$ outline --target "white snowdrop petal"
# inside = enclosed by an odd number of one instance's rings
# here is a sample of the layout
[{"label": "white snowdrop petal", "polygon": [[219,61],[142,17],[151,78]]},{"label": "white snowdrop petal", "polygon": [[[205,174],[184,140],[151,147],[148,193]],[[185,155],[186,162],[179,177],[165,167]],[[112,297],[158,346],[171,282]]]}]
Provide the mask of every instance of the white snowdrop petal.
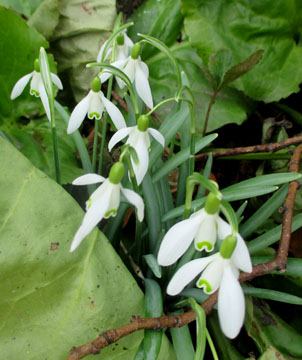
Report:
[{"label": "white snowdrop petal", "polygon": [[100,94],[101,98],[104,105],[106,109],[116,128],[119,130],[126,127],[126,124],[123,116],[119,109],[111,102],[101,93]]},{"label": "white snowdrop petal", "polygon": [[205,258],[197,259],[191,261],[182,266],[174,275],[168,285],[167,289],[167,293],[172,296],[179,294],[184,288],[187,285],[212,261],[213,255]]},{"label": "white snowdrop petal", "polygon": [[95,174],[89,173],[91,174],[86,174],[79,177],[74,180],[73,180],[72,184],[75,185],[86,185],[98,183],[106,181],[104,177],[97,174]]},{"label": "white snowdrop petal", "polygon": [[152,137],[164,147],[165,145],[165,139],[163,135],[157,130],[152,128],[148,128],[148,131]]},{"label": "white snowdrop petal", "polygon": [[236,234],[237,242],[236,246],[231,259],[234,265],[241,270],[248,273],[252,272],[252,264],[251,259],[248,248],[247,247],[243,239],[240,234]]},{"label": "white snowdrop petal", "polygon": [[83,121],[87,113],[89,107],[90,97],[91,92],[89,92],[89,94],[80,101],[76,106],[71,114],[71,116],[68,124],[67,133],[70,134],[72,133],[79,128]]},{"label": "white snowdrop petal", "polygon": [[108,150],[111,151],[114,146],[124,138],[130,134],[134,127],[124,127],[116,132],[111,138],[108,144]]},{"label": "white snowdrop petal", "polygon": [[[43,84],[41,76],[41,74],[35,71],[33,71],[32,80],[31,78],[30,87],[30,94],[35,96],[38,97],[40,96],[39,91],[40,85]],[[46,94],[46,91],[45,92]]]},{"label": "white snowdrop petal", "polygon": [[135,192],[131,190],[121,187],[121,190],[124,195],[128,201],[136,207],[139,221],[143,221],[144,215],[144,204],[143,200],[140,195],[139,195]]},{"label": "white snowdrop petal", "polygon": [[195,247],[198,251],[202,251],[204,249],[208,252],[213,250],[214,246],[215,246],[216,240],[217,228],[216,230],[217,225],[216,221],[217,217],[216,215],[211,215],[204,212],[204,218],[202,222],[201,223],[194,241],[195,245]]},{"label": "white snowdrop petal", "polygon": [[148,79],[143,71],[140,63],[138,59],[136,64],[135,79],[135,84],[137,92],[140,97],[149,108],[153,108],[153,101],[150,87]]},{"label": "white snowdrop petal", "polygon": [[243,291],[237,278],[235,277],[230,264],[230,266],[226,266],[223,274],[219,291],[218,298],[218,313],[220,325],[223,332],[228,338],[232,339],[236,337],[239,333],[244,321],[245,311],[245,303]]},{"label": "white snowdrop petal", "polygon": [[43,106],[45,110],[45,112],[49,121],[51,121],[51,117],[49,103],[47,95],[43,84],[41,79],[41,81],[39,87],[39,92],[40,98],[42,102]]},{"label": "white snowdrop petal", "polygon": [[106,192],[102,198],[97,201],[92,203],[85,215],[82,223],[80,227],[75,235],[72,243],[70,248],[70,252],[74,251],[79,245],[82,241],[94,228],[102,219],[107,211],[110,199],[110,192]]},{"label": "white snowdrop petal", "polygon": [[27,74],[19,79],[14,86],[12,90],[10,98],[13,100],[14,99],[20,95],[23,91],[29,81],[33,75],[33,72],[29,74]]},{"label": "white snowdrop petal", "polygon": [[97,93],[93,91],[90,91],[90,100],[88,109],[87,114],[88,112],[88,118],[91,119],[95,118],[96,120],[100,120],[102,116],[104,109],[104,105],[101,98],[100,93]]},{"label": "white snowdrop petal", "polygon": [[61,90],[63,89],[63,87],[62,83],[60,79],[56,74],[52,73],[51,72],[51,77],[54,84]]},{"label": "white snowdrop petal", "polygon": [[228,236],[232,234],[232,229],[230,225],[219,216],[217,218],[217,222],[218,230],[217,230],[219,238],[222,240],[223,240]]},{"label": "white snowdrop petal", "polygon": [[131,159],[132,160],[132,164],[135,175],[136,176],[137,184],[140,185],[142,181],[148,170],[149,162],[148,145],[145,140],[143,136],[145,134],[142,134],[138,139],[134,147],[136,152],[138,156],[139,163],[137,164]]},{"label": "white snowdrop petal", "polygon": [[170,228],[164,237],[160,246],[157,258],[158,263],[163,266],[168,266],[176,262],[185,252],[189,247],[193,240],[196,234],[199,227],[200,221],[200,217],[197,216],[193,217],[191,216],[190,218],[179,222]]},{"label": "white snowdrop petal", "polygon": [[220,254],[215,254],[216,258],[209,264],[203,272],[196,284],[199,288],[203,287],[206,294],[211,294],[217,290],[219,288],[223,274],[224,268],[224,260],[218,255]]}]

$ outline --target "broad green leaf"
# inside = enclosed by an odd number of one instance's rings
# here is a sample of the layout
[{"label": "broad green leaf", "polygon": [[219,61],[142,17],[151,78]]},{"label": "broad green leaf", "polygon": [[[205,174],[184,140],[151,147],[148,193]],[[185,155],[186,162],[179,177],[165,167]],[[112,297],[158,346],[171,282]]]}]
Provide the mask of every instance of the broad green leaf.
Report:
[{"label": "broad green leaf", "polygon": [[5,56],[2,56],[0,62],[1,69],[0,78],[0,123],[3,123],[3,119],[13,120],[22,116],[35,114],[42,108],[40,100],[29,94],[28,85],[23,92],[23,94],[14,100],[9,99],[11,92],[16,82],[23,76],[32,72],[34,61],[39,55],[40,47],[48,48],[48,44],[44,38],[34,29],[28,26],[25,20],[23,19],[13,11],[0,6],[0,49]]},{"label": "broad green leaf", "polygon": [[46,38],[50,39],[57,25],[58,25],[60,13],[59,12],[59,0],[43,0],[39,6],[32,15],[29,20],[28,24],[33,27]]},{"label": "broad green leaf", "polygon": [[[162,41],[168,46],[172,45],[177,39],[181,30],[183,21],[183,17],[180,11],[180,0],[147,0],[140,7],[133,15],[130,20],[134,22],[134,26],[130,29],[128,33],[134,41],[138,41],[142,39],[136,34],[141,33],[146,34],[154,37]],[[145,45],[142,54],[143,59],[147,59],[153,54],[158,52],[158,50],[150,45]]]},{"label": "broad green leaf", "polygon": [[116,15],[115,1],[109,0],[104,0],[100,2],[93,1],[63,0],[60,3],[60,19],[58,24],[52,37],[52,49],[58,62],[60,72],[66,71],[69,78],[72,91],[77,102],[84,97],[91,82],[98,69],[86,69],[85,64],[91,62],[96,61],[97,55],[101,46],[109,36],[113,28]]},{"label": "broad green leaf", "polygon": [[[192,48],[188,42],[185,41],[181,43],[177,43],[170,47],[171,52],[178,62],[181,69],[185,74],[189,82],[192,93],[196,103],[195,115],[197,131],[202,131],[207,110],[213,91],[212,87],[209,83],[201,69],[202,64],[200,58],[196,55],[196,50]],[[229,123],[235,123],[239,125],[246,120],[248,114],[253,108],[253,102],[237,90],[230,88],[226,88],[221,90],[217,96],[214,104],[212,108],[208,128],[209,132]],[[155,104],[163,100],[174,96],[177,89],[177,78],[169,60],[161,53],[151,57],[146,61],[149,67],[150,73],[150,82],[152,89],[152,93]],[[163,117],[169,113],[173,104],[168,104],[157,111],[158,115]]]},{"label": "broad green leaf", "polygon": [[271,347],[268,347],[265,351],[258,359],[259,360],[287,360],[287,358],[283,356],[280,352],[275,349]]},{"label": "broad green leaf", "polygon": [[299,91],[299,85],[302,80],[302,48],[296,44],[299,38],[301,18],[301,2],[293,0],[288,1],[280,0],[265,0],[261,1],[247,0],[239,2],[235,0],[227,1],[214,0],[208,1],[182,0],[182,10],[185,17],[184,24],[186,33],[192,46],[196,48],[199,55],[206,65],[211,55],[221,49],[227,48],[232,51],[235,63],[242,62],[251,54],[260,49],[264,50],[263,60],[249,72],[231,85],[235,87],[254,99],[269,102],[276,101],[288,97],[291,93]]},{"label": "broad green leaf", "polygon": [[208,70],[210,73],[210,82],[214,79],[214,86],[215,86],[214,90],[218,90],[222,84],[226,73],[230,69],[233,64],[233,57],[232,53],[230,49],[220,49],[214,54],[210,57],[208,65]]},{"label": "broad green leaf", "polygon": [[[143,315],[143,294],[103,234],[96,228],[74,253],[70,253],[69,249],[73,236],[83,218],[83,212],[71,196],[43,173],[36,169],[29,161],[4,139],[0,138],[1,162],[0,182],[2,191],[0,195],[1,202],[0,269],[0,290],[1,294],[0,319],[1,325],[0,336],[2,345],[1,354],[2,359],[24,360],[53,359],[66,359],[73,345],[81,345],[96,338],[103,331],[128,323],[132,314]],[[132,359],[142,338],[142,333],[135,333],[123,339],[116,344],[106,348],[95,358],[115,360]],[[175,359],[167,340],[163,337],[163,351],[159,359]]]},{"label": "broad green leaf", "polygon": [[43,1],[44,0],[33,0],[29,1],[23,0],[0,0],[0,4],[8,7],[21,14],[25,15],[26,17],[30,17],[35,11],[38,7]]},{"label": "broad green leaf", "polygon": [[251,337],[253,338],[261,352],[263,352],[270,346],[271,346],[287,357],[291,356],[295,358],[302,358],[302,336],[299,334],[290,326],[273,312],[272,312],[268,306],[256,299],[246,298],[247,311],[246,312],[245,327]]}]

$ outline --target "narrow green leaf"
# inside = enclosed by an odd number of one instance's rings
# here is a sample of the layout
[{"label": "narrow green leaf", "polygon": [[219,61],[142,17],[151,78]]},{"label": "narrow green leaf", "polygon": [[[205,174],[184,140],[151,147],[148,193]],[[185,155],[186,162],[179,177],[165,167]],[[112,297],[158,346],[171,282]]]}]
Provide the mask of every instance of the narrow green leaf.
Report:
[{"label": "narrow green leaf", "polygon": [[[162,296],[161,289],[158,283],[153,280],[144,278],[145,288],[145,317],[158,317],[162,315],[163,311],[163,301]],[[161,345],[163,332],[162,330],[158,331],[152,330],[144,330],[144,342],[145,360],[156,360],[159,354],[160,349]]]},{"label": "narrow green leaf", "polygon": [[148,255],[144,255],[143,257],[151,270],[152,270],[153,274],[158,278],[161,278],[162,274],[162,270],[157,261],[156,257],[152,254],[146,254]]},{"label": "narrow green leaf", "polygon": [[[159,129],[159,130],[165,139],[165,146],[167,146],[172,140],[186,118],[190,116],[188,106],[181,106],[181,108],[176,114],[172,112],[167,116],[162,124]],[[149,169],[151,169],[157,159],[161,156],[163,149],[161,145],[158,142],[154,141],[152,143],[150,155],[149,160]]]},{"label": "narrow green leaf", "polygon": [[288,188],[288,184],[285,184],[276,192],[243,224],[240,227],[240,233],[244,238],[250,235],[258,228],[276,211],[277,211],[284,202],[287,194]]},{"label": "narrow green leaf", "polygon": [[173,345],[177,359],[178,360],[194,360],[195,356],[194,346],[193,346],[189,328],[188,325],[186,325],[180,328],[171,328],[170,331],[172,338]]},{"label": "narrow green leaf", "polygon": [[229,84],[245,74],[246,73],[253,69],[256,64],[260,61],[263,55],[264,51],[262,50],[258,50],[252,54],[245,60],[235,65],[230,69],[226,72],[225,76],[224,76],[222,84],[220,88],[221,88]]},{"label": "narrow green leaf", "polygon": [[[210,177],[212,166],[213,161],[213,157],[212,152],[208,157],[202,174],[205,178],[209,179]],[[196,198],[200,198],[204,196],[205,196],[206,190],[206,189],[204,186],[200,185],[197,193]]]},{"label": "narrow green leaf", "polygon": [[[78,130],[74,131],[76,132],[73,132],[72,136],[76,145],[82,164],[85,173],[92,173],[93,171],[89,155],[83,139]],[[61,105],[55,100],[54,104],[55,108],[64,120],[66,124],[66,129],[69,121],[70,115],[65,109],[62,105]]]},{"label": "narrow green leaf", "polygon": [[[248,248],[251,255],[254,254],[279,241],[280,239],[282,229],[282,225],[278,225],[273,229],[266,232],[260,236],[252,240],[247,243]],[[302,219],[302,214],[299,214],[293,217],[292,228],[292,232],[296,230],[301,227]]]},{"label": "narrow green leaf", "polygon": [[206,341],[206,317],[204,309],[199,305],[197,303],[193,298],[189,298],[188,301],[190,304],[196,315],[196,349],[195,360],[202,360],[204,357]]},{"label": "narrow green leaf", "polygon": [[200,304],[201,304],[207,299],[209,295],[207,295],[204,293],[202,289],[198,289],[193,287],[194,288],[187,288],[182,291],[180,295],[185,297],[188,298],[193,298]]},{"label": "narrow green leaf", "polygon": [[247,296],[252,296],[256,298],[260,298],[277,301],[292,304],[298,305],[302,305],[302,298],[297,296],[296,296],[286,293],[269,289],[265,289],[250,287],[243,287],[244,294]]},{"label": "narrow green leaf", "polygon": [[[190,147],[187,147],[187,148],[179,152],[162,165],[152,176],[152,180],[154,184],[156,182],[159,180],[164,176],[168,174],[174,169],[179,166],[188,159],[188,158],[190,154]],[[195,145],[195,154],[205,147],[210,143],[216,138],[217,138],[218,134],[212,134],[198,140]]]},{"label": "narrow green leaf", "polygon": [[152,181],[151,176],[147,173],[142,183],[142,186],[145,203],[146,211],[145,209],[145,214],[148,225],[149,233],[149,252],[155,254],[157,253],[159,243],[160,239],[159,237],[161,232],[162,227],[160,215],[160,210],[155,190]]}]

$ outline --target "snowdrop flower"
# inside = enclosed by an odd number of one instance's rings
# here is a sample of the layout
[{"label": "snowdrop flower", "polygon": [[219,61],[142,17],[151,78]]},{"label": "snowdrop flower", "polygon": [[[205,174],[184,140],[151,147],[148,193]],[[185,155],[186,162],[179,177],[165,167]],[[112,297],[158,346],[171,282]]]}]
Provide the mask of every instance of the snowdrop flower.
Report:
[{"label": "snowdrop flower", "polygon": [[76,106],[73,111],[70,118],[67,130],[67,133],[70,134],[79,128],[87,113],[90,120],[94,118],[97,120],[101,119],[104,109],[106,109],[109,115],[117,129],[122,129],[120,128],[126,127],[126,123],[122,114],[118,108],[106,98],[101,90],[101,82],[99,77],[95,77],[92,82],[92,88],[89,92],[87,96],[82,99]]},{"label": "snowdrop flower", "polygon": [[[131,39],[127,36],[126,31],[126,29],[120,33],[116,38],[117,43],[116,52],[116,56],[115,60],[117,61],[126,59],[127,58],[129,54],[129,49],[133,48],[133,43]],[[97,57],[97,62],[101,62],[106,44],[107,44],[108,40],[102,45]],[[113,41],[107,50],[106,54],[104,57],[103,61],[108,60],[109,56],[112,54],[113,43]]]},{"label": "snowdrop flower", "polygon": [[[217,232],[220,238],[225,238],[221,236],[221,230],[222,224],[226,222],[222,220],[217,213],[219,208],[220,199],[211,193],[209,193],[206,201],[205,208],[202,209],[193,214],[187,219],[179,222],[169,229],[162,241],[157,258],[159,264],[163,266],[168,266],[175,263],[186,251],[194,239],[195,249],[199,251],[205,250],[210,253],[214,248],[216,242]],[[226,223],[229,228],[231,227]]]},{"label": "snowdrop flower", "polygon": [[[42,79],[40,72],[40,68],[38,59],[36,59],[34,63],[34,71],[24,76],[18,80],[16,84],[15,84],[11,93],[11,98],[12,100],[20,96],[27,84],[31,78],[30,87],[30,95],[37,96],[35,97],[40,97],[47,116],[50,121],[50,111],[48,99],[44,85]],[[57,75],[51,72],[51,78],[54,84],[62,91],[63,88],[61,81]]]},{"label": "snowdrop flower", "polygon": [[148,152],[150,148],[150,135],[164,147],[165,140],[162,134],[158,131],[152,128],[148,128],[149,122],[149,118],[145,115],[141,115],[138,120],[137,126],[130,127],[121,129],[114,134],[108,144],[109,151],[120,141],[127,136],[129,137],[126,143],[133,147],[137,154],[139,162],[138,165],[131,157],[131,161],[138,185],[140,185],[148,169],[149,161],[149,157]]},{"label": "snowdrop flower", "polygon": [[112,167],[110,171],[108,179],[96,174],[86,174],[72,181],[74,185],[85,185],[103,182],[92,194],[86,203],[86,211],[82,224],[75,235],[71,245],[70,252],[74,251],[84,239],[103,218],[108,218],[111,216],[115,217],[120,203],[120,193],[121,191],[127,200],[136,207],[137,211],[138,220],[142,221],[144,217],[144,204],[142,198],[133,191],[122,187],[120,181],[122,180],[124,173],[124,166],[122,162],[117,162]]},{"label": "snowdrop flower", "polygon": [[223,332],[227,337],[232,339],[237,336],[244,322],[245,310],[245,304],[244,295],[238,279],[240,270],[251,273],[252,269],[252,264],[248,250],[241,236],[237,233],[236,236],[230,235],[226,237],[221,246],[220,252],[205,258],[200,258],[189,262],[180,268],[175,274],[168,285],[167,289],[167,293],[172,296],[180,293],[186,285],[190,283],[198,274],[203,272],[196,284],[197,287],[202,288],[206,294],[212,294],[220,287],[218,298],[218,314],[221,328]]},{"label": "snowdrop flower", "polygon": [[[150,87],[148,79],[149,75],[149,71],[148,67],[141,59],[139,55],[140,51],[140,43],[135,43],[132,49],[131,56],[126,59],[116,61],[110,64],[122,70],[128,76],[132,83],[135,82],[136,91],[138,95],[149,108],[153,108],[153,101]],[[112,74],[108,72],[103,72],[100,76],[101,81],[105,82]],[[118,84],[121,89],[125,87],[125,83],[117,77]]]}]

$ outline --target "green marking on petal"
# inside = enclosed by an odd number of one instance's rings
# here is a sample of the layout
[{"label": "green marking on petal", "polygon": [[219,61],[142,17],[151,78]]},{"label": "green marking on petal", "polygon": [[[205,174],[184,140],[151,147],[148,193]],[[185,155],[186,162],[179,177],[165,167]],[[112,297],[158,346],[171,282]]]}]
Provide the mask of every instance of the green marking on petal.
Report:
[{"label": "green marking on petal", "polygon": [[101,116],[100,114],[96,112],[91,112],[93,113],[89,113],[88,116],[89,119],[93,119],[95,117],[96,120],[98,120],[102,117]]},{"label": "green marking on petal", "polygon": [[207,252],[211,252],[213,249],[214,248],[213,244],[207,241],[203,241],[201,242],[200,242],[196,244],[196,248],[198,251],[202,251],[204,248]]},{"label": "green marking on petal", "polygon": [[105,213],[104,218],[109,218],[110,216],[115,217],[117,213],[117,209],[112,209]]},{"label": "green marking on petal", "polygon": [[30,95],[32,95],[38,97],[39,97],[39,92],[34,89],[31,89],[30,91]]},{"label": "green marking on petal", "polygon": [[199,279],[197,283],[197,287],[202,288],[203,288],[205,293],[208,294],[210,294],[213,290],[210,284],[207,280],[203,279]]}]

